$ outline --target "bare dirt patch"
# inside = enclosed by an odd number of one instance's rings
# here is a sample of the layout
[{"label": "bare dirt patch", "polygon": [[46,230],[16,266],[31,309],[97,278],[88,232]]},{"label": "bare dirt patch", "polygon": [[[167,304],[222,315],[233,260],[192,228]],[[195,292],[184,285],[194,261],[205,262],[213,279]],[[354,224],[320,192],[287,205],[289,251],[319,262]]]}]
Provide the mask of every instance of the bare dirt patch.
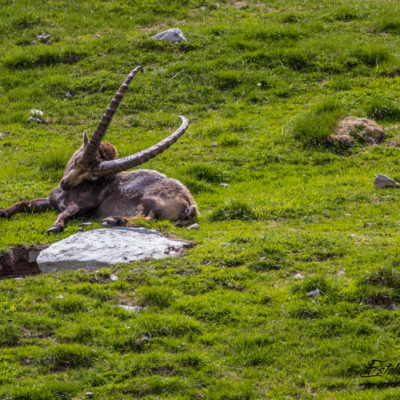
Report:
[{"label": "bare dirt patch", "polygon": [[40,270],[36,261],[37,258],[40,251],[48,246],[32,246],[34,247],[21,246],[11,247],[8,253],[0,255],[0,279],[12,278],[40,274]]},{"label": "bare dirt patch", "polygon": [[357,143],[368,145],[374,145],[382,143],[385,139],[385,134],[382,128],[374,121],[366,118],[348,117],[339,122],[335,129],[334,133],[331,137],[332,142],[348,147],[354,146]]}]

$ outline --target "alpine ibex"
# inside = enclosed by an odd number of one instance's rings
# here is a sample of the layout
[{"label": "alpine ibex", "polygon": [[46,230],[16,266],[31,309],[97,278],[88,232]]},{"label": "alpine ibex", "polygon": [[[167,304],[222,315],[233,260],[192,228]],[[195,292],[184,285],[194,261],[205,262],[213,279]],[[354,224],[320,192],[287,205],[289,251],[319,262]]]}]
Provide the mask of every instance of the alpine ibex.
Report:
[{"label": "alpine ibex", "polygon": [[198,216],[198,208],[190,192],[183,184],[156,171],[150,170],[136,170],[128,172],[121,172],[144,163],[167,149],[181,137],[188,127],[188,119],[180,117],[182,121],[181,126],[167,138],[156,144],[144,150],[124,158],[116,159],[117,151],[114,146],[107,142],[101,142],[108,127],[131,81],[138,71],[143,71],[142,67],[138,66],[130,73],[115,95],[103,116],[90,140],[85,131],[83,137],[83,144],[73,155],[67,163],[63,177],[60,183],[47,197],[28,201],[21,201],[8,208],[0,210],[0,217],[10,217],[16,213],[27,212],[39,212],[52,208],[60,212],[55,222],[46,232],[53,233],[62,231],[66,220],[74,216],[90,216],[104,218],[112,216],[125,217],[139,217],[169,219],[173,221],[189,221]]}]

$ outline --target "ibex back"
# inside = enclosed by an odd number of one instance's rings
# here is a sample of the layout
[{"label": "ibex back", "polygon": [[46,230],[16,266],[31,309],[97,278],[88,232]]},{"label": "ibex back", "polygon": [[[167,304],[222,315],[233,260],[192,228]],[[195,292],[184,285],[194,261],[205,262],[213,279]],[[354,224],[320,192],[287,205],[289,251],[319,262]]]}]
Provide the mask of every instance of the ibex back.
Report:
[{"label": "ibex back", "polygon": [[91,139],[84,133],[82,146],[76,151],[68,162],[61,183],[47,197],[28,201],[21,201],[6,209],[0,210],[0,217],[8,218],[17,213],[24,212],[39,212],[52,208],[60,212],[55,222],[46,232],[51,233],[62,231],[66,220],[74,216],[90,216],[104,218],[112,216],[134,218],[138,217],[168,219],[174,221],[190,221],[199,215],[197,206],[190,192],[183,184],[156,171],[150,170],[138,170],[122,172],[142,164],[164,151],[179,139],[188,128],[188,119],[180,117],[182,121],[181,126],[172,134],[160,142],[140,152],[117,160],[117,151],[114,146],[107,142],[101,142],[117,108],[133,78],[142,69],[139,65],[131,72],[114,97],[98,125]]}]

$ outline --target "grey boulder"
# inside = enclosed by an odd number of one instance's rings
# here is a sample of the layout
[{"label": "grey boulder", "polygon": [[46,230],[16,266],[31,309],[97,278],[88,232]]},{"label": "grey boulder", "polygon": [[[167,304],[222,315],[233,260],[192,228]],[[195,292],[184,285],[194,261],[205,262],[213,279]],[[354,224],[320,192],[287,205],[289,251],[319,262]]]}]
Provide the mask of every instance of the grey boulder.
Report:
[{"label": "grey boulder", "polygon": [[54,272],[62,270],[71,270],[80,268],[84,268],[90,271],[117,264],[140,260],[147,258],[153,258],[157,259],[176,256],[180,255],[183,250],[186,246],[185,242],[169,239],[165,237],[160,233],[154,230],[150,230],[143,228],[115,227],[117,228],[108,228],[96,229],[84,232],[79,232],[66,238],[54,243],[40,253],[36,261],[39,267],[42,272]]},{"label": "grey boulder", "polygon": [[152,39],[159,40],[166,40],[170,42],[188,41],[187,40],[182,31],[178,28],[172,28],[157,34],[156,35],[152,37]]},{"label": "grey boulder", "polygon": [[400,185],[399,183],[384,175],[382,175],[378,174],[376,177],[374,182],[375,188],[395,187],[400,187]]}]

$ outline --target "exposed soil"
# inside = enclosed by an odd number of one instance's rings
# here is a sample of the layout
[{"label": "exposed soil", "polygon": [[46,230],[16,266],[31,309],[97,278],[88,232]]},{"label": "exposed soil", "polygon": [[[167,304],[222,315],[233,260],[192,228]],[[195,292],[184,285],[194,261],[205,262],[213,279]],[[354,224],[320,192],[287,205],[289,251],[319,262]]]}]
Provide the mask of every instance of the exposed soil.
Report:
[{"label": "exposed soil", "polygon": [[366,118],[348,117],[339,122],[331,139],[334,143],[338,143],[346,147],[352,147],[356,142],[367,145],[375,145],[381,143],[385,140],[385,135],[383,129],[374,121]]},{"label": "exposed soil", "polygon": [[40,274],[40,270],[36,261],[40,251],[48,246],[34,246],[30,247],[26,246],[15,246],[17,247],[12,247],[8,253],[0,255],[0,279],[20,277],[24,277],[24,276]]}]

